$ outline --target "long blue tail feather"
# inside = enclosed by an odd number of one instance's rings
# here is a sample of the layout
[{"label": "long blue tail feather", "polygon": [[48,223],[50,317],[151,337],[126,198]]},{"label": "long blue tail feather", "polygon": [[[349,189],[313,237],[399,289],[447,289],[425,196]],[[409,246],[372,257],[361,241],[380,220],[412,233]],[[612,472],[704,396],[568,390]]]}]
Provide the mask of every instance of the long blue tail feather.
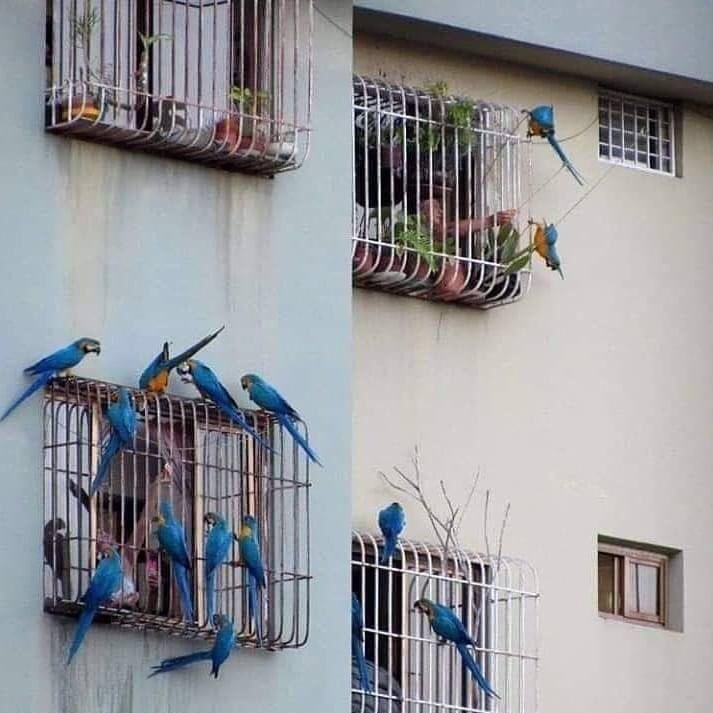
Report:
[{"label": "long blue tail feather", "polygon": [[55,375],[55,371],[51,371],[42,374],[29,385],[6,410],[0,418],[1,422],[10,415],[17,407],[38,390],[46,385]]},{"label": "long blue tail feather", "polygon": [[360,687],[367,692],[372,692],[373,689],[368,671],[361,642],[358,637],[352,635],[352,655],[356,660],[359,671]]},{"label": "long blue tail feather", "polygon": [[235,409],[231,408],[229,412],[231,418],[246,431],[263,447],[273,453],[277,453],[277,451],[269,444],[250,426],[245,418]]},{"label": "long blue tail feather", "polygon": [[500,698],[490,685],[483,675],[477,663],[473,657],[466,644],[455,644],[466,666],[473,676],[479,687],[487,694],[496,698]]},{"label": "long blue tail feather", "polygon": [[311,460],[321,466],[323,466],[316,454],[303,436],[298,430],[295,424],[289,416],[279,414],[278,419],[281,424],[292,436],[297,443],[305,452]]},{"label": "long blue tail feather", "polygon": [[249,607],[249,614],[252,619],[254,619],[257,638],[260,643],[262,640],[262,624],[261,617],[259,614],[258,599],[260,587],[258,587],[257,580],[253,575],[249,575],[248,599]]},{"label": "long blue tail feather", "polygon": [[208,625],[212,626],[215,604],[215,588],[217,571],[214,568],[207,576],[206,590],[207,606],[207,615]]},{"label": "long blue tail feather", "polygon": [[380,564],[383,565],[387,564],[388,560],[392,557],[396,550],[398,538],[393,536],[389,536],[385,538],[381,557]]},{"label": "long blue tail feather", "polygon": [[187,569],[180,564],[174,561],[173,563],[175,579],[178,587],[181,601],[181,607],[184,619],[190,622],[193,620],[193,606]]},{"label": "long blue tail feather", "polygon": [[93,496],[96,492],[103,484],[108,474],[113,458],[120,451],[122,443],[120,438],[116,433],[112,433],[110,438],[102,454],[101,461],[95,478],[90,487],[90,496]]},{"label": "long blue tail feather", "polygon": [[551,134],[547,134],[546,138],[560,158],[565,166],[579,184],[580,185],[584,184],[583,178],[567,157],[556,138]]},{"label": "long blue tail feather", "polygon": [[80,647],[91,625],[97,610],[91,607],[85,607],[81,613],[78,622],[74,638],[70,647],[66,664],[69,665],[69,664]]},{"label": "long blue tail feather", "polygon": [[212,651],[203,651],[186,655],[165,659],[157,666],[152,666],[153,672],[147,677],[150,678],[159,674],[182,668],[199,661],[211,660],[212,656]]}]

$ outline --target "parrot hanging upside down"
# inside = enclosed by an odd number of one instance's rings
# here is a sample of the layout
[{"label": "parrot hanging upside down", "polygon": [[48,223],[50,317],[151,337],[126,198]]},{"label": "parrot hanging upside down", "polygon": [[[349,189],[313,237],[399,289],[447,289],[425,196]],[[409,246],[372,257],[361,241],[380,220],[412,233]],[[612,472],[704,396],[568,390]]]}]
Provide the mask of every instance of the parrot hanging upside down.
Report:
[{"label": "parrot hanging upside down", "polygon": [[584,181],[581,175],[569,160],[555,137],[554,114],[553,107],[548,105],[541,105],[527,112],[529,119],[527,137],[536,136],[544,138],[548,141],[559,157],[563,164],[579,184],[583,185]]},{"label": "parrot hanging upside down", "polygon": [[445,640],[454,643],[463,660],[465,666],[471,673],[478,686],[488,695],[499,698],[483,675],[476,661],[469,650],[468,646],[475,646],[475,643],[469,635],[461,621],[450,608],[423,598],[415,602],[414,609],[426,614],[432,629],[435,634]]},{"label": "parrot hanging upside down", "polygon": [[225,518],[220,514],[213,512],[207,512],[204,516],[204,522],[211,526],[205,545],[205,573],[206,583],[207,617],[208,622],[212,624],[215,605],[215,586],[218,567],[227,559],[233,540],[237,538],[228,526]]},{"label": "parrot hanging upside down", "polygon": [[193,383],[203,398],[210,401],[227,417],[242,429],[248,433],[261,445],[274,452],[270,445],[249,425],[232,396],[210,368],[200,361],[195,359],[191,359],[178,366],[177,370],[184,383]]},{"label": "parrot hanging upside down", "polygon": [[549,224],[543,219],[542,223],[532,222],[535,227],[535,231],[533,239],[533,245],[534,249],[544,260],[547,267],[558,272],[563,280],[564,276],[561,267],[561,261],[556,247],[556,243],[558,238],[558,232],[554,224]]},{"label": "parrot hanging upside down", "polygon": [[202,339],[175,357],[169,358],[169,343],[165,342],[162,350],[146,368],[141,375],[139,382],[139,388],[150,392],[161,394],[165,392],[169,384],[170,372],[179,365],[193,356],[212,341],[224,330],[225,325],[215,332]]},{"label": "parrot hanging upside down", "polygon": [[298,430],[295,424],[301,418],[297,412],[281,395],[276,389],[256,374],[246,374],[241,377],[241,385],[243,390],[247,390],[251,400],[261,408],[275,415],[278,421],[290,434],[311,460],[321,466],[322,465],[317,456],[306,440]]},{"label": "parrot hanging upside down", "polygon": [[137,420],[133,397],[125,387],[120,387],[118,391],[118,400],[116,404],[110,405],[106,412],[106,417],[110,424],[110,437],[103,451],[97,474],[90,487],[90,496],[94,495],[104,482],[109,472],[112,460],[117,455],[121,449],[132,445],[137,427]]},{"label": "parrot hanging upside down", "polygon": [[235,645],[236,639],[233,623],[224,615],[215,615],[214,624],[219,628],[212,649],[182,656],[165,659],[157,666],[152,667],[153,671],[148,678],[174,670],[179,669],[199,661],[212,661],[211,675],[217,679],[221,665],[226,661]]},{"label": "parrot hanging upside down", "polygon": [[404,529],[406,524],[404,511],[402,507],[397,501],[379,512],[378,523],[384,539],[384,544],[380,561],[382,565],[386,564],[395,553],[398,543],[398,539]]},{"label": "parrot hanging upside down", "polygon": [[101,350],[100,342],[91,338],[81,338],[64,348],[59,350],[24,369],[24,373],[37,377],[6,410],[0,418],[1,422],[24,401],[35,392],[49,383],[52,379],[78,365],[87,354],[92,353],[100,354]]},{"label": "parrot hanging upside down", "polygon": [[183,527],[175,517],[171,503],[167,501],[162,501],[159,506],[159,514],[153,518],[153,522],[158,523],[157,533],[158,539],[162,548],[169,556],[172,562],[176,582],[179,592],[184,620],[193,622],[193,607],[188,573],[191,569],[191,563],[187,548],[185,532]]},{"label": "parrot hanging upside down", "polygon": [[114,593],[121,588],[123,576],[121,557],[115,548],[108,544],[104,544],[101,551],[106,557],[98,566],[83,597],[84,607],[80,615],[74,638],[71,644],[66,664],[69,664],[78,650],[96,614],[99,607],[109,601]]}]

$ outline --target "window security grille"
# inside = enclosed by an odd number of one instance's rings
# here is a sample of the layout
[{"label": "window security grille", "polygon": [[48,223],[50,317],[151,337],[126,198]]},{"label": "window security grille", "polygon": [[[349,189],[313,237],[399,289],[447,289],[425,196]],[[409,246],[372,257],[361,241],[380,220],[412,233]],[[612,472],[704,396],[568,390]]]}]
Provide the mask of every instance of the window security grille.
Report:
[{"label": "window security grille", "polygon": [[675,175],[674,111],[671,105],[639,97],[607,92],[601,92],[599,96],[599,155],[601,159],[612,162],[669,175]]},{"label": "window security grille", "polygon": [[[100,459],[103,421],[102,413],[117,390],[113,384],[76,378],[55,379],[46,390],[44,405],[44,606],[48,612],[76,615],[82,608],[81,599],[97,564],[98,546],[107,541],[117,546],[123,560],[124,583],[111,602],[100,610],[100,617],[126,627],[158,629],[186,637],[209,637],[213,632],[207,621],[203,555],[206,536],[203,514],[212,511],[223,514],[236,534],[245,513],[257,517],[261,549],[268,583],[258,604],[262,637],[258,642],[254,620],[249,616],[247,571],[239,562],[237,543],[217,574],[215,611],[232,617],[241,645],[279,649],[303,646],[307,639],[309,623],[309,473],[307,460],[294,448],[292,438],[262,412],[243,412],[262,436],[274,443],[277,454],[268,454],[206,402],[134,391],[139,425],[133,446],[114,458],[108,480],[91,499],[87,493]],[[151,521],[162,500],[168,500],[185,529],[192,562],[191,582],[196,620],[184,622],[168,558],[158,547]]]},{"label": "window security grille", "polygon": [[48,0],[47,37],[47,68],[48,76],[46,128],[95,141],[162,153],[227,169],[270,175],[300,166],[308,152],[311,97],[311,54],[313,21],[311,0]]},{"label": "window security grille", "polygon": [[454,301],[484,308],[514,301],[525,294],[530,285],[530,267],[513,274],[503,274],[512,254],[527,244],[528,236],[509,230],[508,219],[524,232],[528,221],[518,216],[523,194],[530,195],[522,175],[529,161],[528,145],[517,133],[524,120],[522,112],[508,107],[446,95],[441,87],[421,90],[358,76],[353,81],[354,110],[353,223],[352,269],[354,284],[433,300]]},{"label": "window security grille", "polygon": [[[403,539],[390,567],[378,565],[379,551],[383,541],[369,534],[354,532],[352,542],[352,589],[361,602],[364,615],[364,651],[375,693],[364,693],[359,687],[359,679],[353,663],[352,713],[483,713],[490,710],[505,713],[534,713],[537,709],[537,605],[539,597],[536,573],[528,564],[507,558],[488,557],[467,552],[451,552],[446,560],[440,548]],[[451,606],[461,619],[477,645],[474,654],[485,676],[501,699],[486,698],[475,686],[453,645],[439,645],[425,616],[412,608],[421,596]]]}]

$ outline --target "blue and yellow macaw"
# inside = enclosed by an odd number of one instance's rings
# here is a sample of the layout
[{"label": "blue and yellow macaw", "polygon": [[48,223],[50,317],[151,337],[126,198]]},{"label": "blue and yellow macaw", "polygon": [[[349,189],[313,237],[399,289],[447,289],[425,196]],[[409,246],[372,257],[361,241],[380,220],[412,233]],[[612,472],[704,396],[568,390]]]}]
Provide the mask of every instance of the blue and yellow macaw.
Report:
[{"label": "blue and yellow macaw", "polygon": [[372,692],[373,689],[365,659],[363,648],[363,614],[361,605],[356,595],[352,592],[352,634],[351,638],[352,656],[356,661],[359,672],[360,688],[367,692]]},{"label": "blue and yellow macaw", "polygon": [[403,531],[406,523],[404,510],[398,502],[395,502],[390,505],[379,512],[378,523],[384,539],[384,544],[380,561],[383,566],[395,553],[399,537]]},{"label": "blue and yellow macaw", "polygon": [[102,553],[105,557],[98,566],[83,597],[84,607],[80,615],[74,638],[70,647],[67,662],[69,664],[78,650],[87,632],[90,627],[99,607],[109,601],[114,593],[122,587],[123,575],[121,557],[115,548],[107,544],[102,549]]},{"label": "blue and yellow macaw", "polygon": [[167,501],[162,501],[159,506],[159,514],[152,519],[158,526],[156,532],[161,547],[170,557],[173,567],[174,575],[179,592],[184,619],[189,622],[193,622],[193,606],[188,573],[191,569],[191,562],[187,547],[184,528],[175,517],[171,503]]},{"label": "blue and yellow macaw", "polygon": [[203,398],[212,402],[220,411],[237,425],[248,433],[261,445],[274,452],[273,450],[249,424],[243,415],[234,399],[212,370],[203,363],[195,359],[191,359],[179,365],[177,370],[184,383],[193,383]]},{"label": "blue and yellow macaw", "polygon": [[49,383],[52,379],[78,365],[88,353],[100,354],[101,350],[100,342],[91,338],[81,338],[64,348],[59,350],[24,369],[24,373],[37,377],[6,410],[0,418],[1,422],[24,401],[35,392]]},{"label": "blue and yellow macaw", "polygon": [[237,539],[232,531],[228,526],[226,519],[220,514],[213,512],[207,512],[204,516],[204,522],[211,527],[205,546],[205,566],[207,613],[207,619],[210,624],[213,620],[215,601],[215,586],[218,567],[225,561],[230,551],[233,540]]},{"label": "blue and yellow macaw", "polygon": [[297,412],[281,395],[276,389],[256,374],[246,374],[241,377],[241,387],[248,392],[250,399],[261,408],[275,415],[280,424],[285,428],[313,462],[322,465],[316,454],[296,427],[295,422],[301,420]]},{"label": "blue and yellow macaw", "polygon": [[432,629],[435,634],[448,642],[454,643],[463,660],[465,666],[471,673],[478,686],[488,695],[499,698],[482,673],[477,663],[469,650],[469,646],[475,647],[475,643],[469,635],[460,619],[456,615],[452,609],[443,605],[436,603],[428,599],[422,598],[415,602],[413,610],[418,610],[426,614]]},{"label": "blue and yellow macaw", "polygon": [[527,113],[529,117],[527,137],[536,136],[544,138],[548,141],[559,157],[563,164],[579,184],[583,185],[584,181],[581,175],[569,160],[555,137],[554,113],[552,105],[542,105],[536,107]]},{"label": "blue and yellow macaw", "polygon": [[169,353],[169,343],[165,342],[162,350],[146,368],[141,375],[139,382],[140,389],[154,393],[163,394],[168,387],[171,371],[185,361],[193,356],[212,341],[224,330],[224,326],[215,332],[196,343],[177,356],[170,358]]},{"label": "blue and yellow macaw", "polygon": [[249,573],[249,604],[250,616],[255,618],[255,624],[258,641],[262,639],[261,630],[261,615],[258,609],[258,600],[260,592],[266,585],[266,580],[263,562],[261,557],[257,522],[253,516],[247,515],[242,518],[242,526],[238,538],[240,558],[247,568]]},{"label": "blue and yellow macaw", "polygon": [[221,665],[227,660],[236,644],[236,637],[233,623],[224,615],[216,615],[214,623],[219,628],[211,650],[198,652],[182,656],[165,659],[157,666],[152,667],[153,671],[147,678],[185,667],[199,661],[212,661],[212,667],[210,673],[217,679]]},{"label": "blue and yellow macaw", "polygon": [[533,241],[533,245],[534,249],[544,260],[547,267],[558,272],[563,280],[564,276],[561,267],[561,263],[556,246],[558,236],[558,232],[554,224],[549,224],[543,219],[542,223],[532,222],[536,226]]},{"label": "blue and yellow macaw", "polygon": [[118,391],[118,401],[107,408],[106,417],[110,424],[110,436],[102,454],[96,477],[90,487],[90,497],[103,485],[109,471],[112,459],[120,450],[133,444],[137,426],[137,418],[132,396],[127,388],[121,386]]}]

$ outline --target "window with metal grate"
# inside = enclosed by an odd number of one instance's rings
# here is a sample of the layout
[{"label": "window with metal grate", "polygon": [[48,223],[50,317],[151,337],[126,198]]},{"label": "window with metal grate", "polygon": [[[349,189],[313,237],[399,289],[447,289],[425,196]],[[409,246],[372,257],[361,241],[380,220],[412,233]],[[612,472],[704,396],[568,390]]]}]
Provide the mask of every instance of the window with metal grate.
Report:
[{"label": "window with metal grate", "polygon": [[[352,541],[352,590],[362,604],[364,619],[364,652],[373,692],[362,691],[357,670],[353,664],[352,683],[352,713],[401,713],[407,711],[460,712],[511,711],[529,713],[537,710],[536,678],[537,670],[537,603],[539,598],[535,573],[529,565],[510,559],[485,556],[454,550],[444,557],[440,548],[403,539],[393,559],[385,565],[378,564],[381,539],[368,534],[355,532]],[[498,702],[477,688],[454,646],[439,642],[424,615],[414,609],[415,602],[424,597],[452,608],[475,642],[472,652],[485,677],[501,698]]]},{"label": "window with metal grate", "polygon": [[[76,615],[82,608],[81,598],[95,569],[101,543],[114,544],[121,554],[124,573],[123,586],[100,612],[103,618],[127,627],[157,629],[188,637],[209,637],[214,632],[207,618],[204,567],[204,556],[207,534],[204,516],[212,512],[222,515],[236,534],[245,515],[254,515],[268,583],[256,602],[257,618],[250,614],[247,571],[238,561],[237,542],[217,572],[215,613],[227,614],[233,621],[242,645],[279,649],[303,646],[308,634],[309,578],[309,471],[307,461],[288,436],[262,412],[243,412],[260,434],[275,444],[276,454],[269,454],[206,402],[133,391],[138,416],[134,442],[113,458],[107,479],[94,495],[89,495],[100,457],[104,422],[102,412],[116,395],[115,385],[78,378],[54,379],[46,392],[44,404],[44,571],[45,609],[53,613]],[[162,502],[169,502],[186,533],[187,547],[192,563],[190,586],[194,607],[194,620],[185,621],[169,558],[159,549],[152,520]]]},{"label": "window with metal grate", "polygon": [[47,46],[48,78],[46,128],[96,141],[162,153],[227,169],[270,175],[299,167],[308,152],[311,99],[311,56],[313,21],[311,0],[205,0],[199,3],[184,0],[49,0],[48,5]]},{"label": "window with metal grate", "polygon": [[601,91],[598,98],[599,112],[599,157],[603,160],[668,175],[676,175],[675,148],[675,119],[672,105],[640,97],[605,91]]}]

